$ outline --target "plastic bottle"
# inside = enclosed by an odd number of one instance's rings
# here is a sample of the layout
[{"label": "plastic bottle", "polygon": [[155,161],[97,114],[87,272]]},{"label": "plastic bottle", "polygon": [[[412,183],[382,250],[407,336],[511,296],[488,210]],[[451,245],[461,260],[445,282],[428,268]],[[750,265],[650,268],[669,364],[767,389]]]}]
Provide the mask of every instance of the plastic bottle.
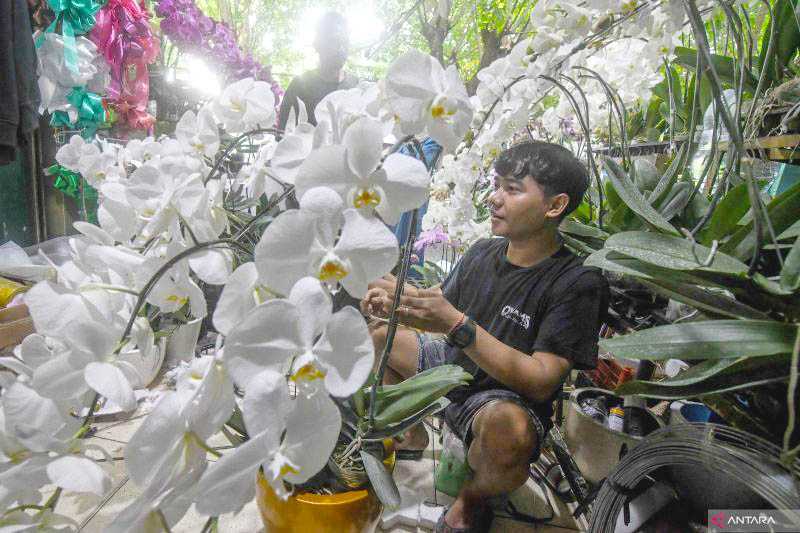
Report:
[{"label": "plastic bottle", "polygon": [[444,424],[442,435],[443,437],[443,446],[441,456],[435,472],[435,485],[436,489],[453,497],[457,496],[463,484],[468,480],[471,475],[471,470],[468,465],[466,457],[466,451],[464,443]]},{"label": "plastic bottle", "polygon": [[621,407],[614,407],[610,410],[607,423],[609,428],[614,431],[622,432],[624,423],[624,409]]},{"label": "plastic bottle", "polygon": [[596,398],[589,398],[581,402],[580,406],[582,411],[588,416],[602,424],[606,423],[607,416],[606,399],[603,395]]}]

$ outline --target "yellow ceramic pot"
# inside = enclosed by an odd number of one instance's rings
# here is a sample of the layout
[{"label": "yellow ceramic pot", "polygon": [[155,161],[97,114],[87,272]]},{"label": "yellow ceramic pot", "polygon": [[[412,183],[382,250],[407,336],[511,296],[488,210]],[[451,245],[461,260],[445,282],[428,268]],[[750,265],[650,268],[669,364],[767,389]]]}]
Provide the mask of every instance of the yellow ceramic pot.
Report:
[{"label": "yellow ceramic pot", "polygon": [[[277,497],[260,470],[257,479],[257,502],[267,533],[373,533],[380,519],[383,506],[371,490],[358,490],[330,495],[323,495],[308,493],[295,494],[284,501]],[[383,463],[392,471],[395,463],[395,456],[393,451]]]}]

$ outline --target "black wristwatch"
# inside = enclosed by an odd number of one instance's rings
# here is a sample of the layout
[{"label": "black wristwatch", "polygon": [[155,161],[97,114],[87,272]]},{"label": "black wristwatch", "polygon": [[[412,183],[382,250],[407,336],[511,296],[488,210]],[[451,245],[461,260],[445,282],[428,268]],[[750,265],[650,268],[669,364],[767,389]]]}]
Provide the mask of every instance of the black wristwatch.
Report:
[{"label": "black wristwatch", "polygon": [[462,324],[455,328],[451,333],[447,335],[447,339],[448,343],[463,350],[474,343],[476,335],[476,323],[471,319],[467,317]]}]

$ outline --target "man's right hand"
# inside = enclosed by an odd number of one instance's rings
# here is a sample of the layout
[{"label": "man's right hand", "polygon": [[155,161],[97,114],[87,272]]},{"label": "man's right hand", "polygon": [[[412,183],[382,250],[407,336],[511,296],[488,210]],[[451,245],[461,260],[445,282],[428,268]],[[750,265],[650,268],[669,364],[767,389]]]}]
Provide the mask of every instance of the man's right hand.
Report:
[{"label": "man's right hand", "polygon": [[389,292],[383,288],[370,283],[370,287],[364,298],[360,302],[360,307],[361,311],[364,316],[372,316],[382,318],[388,318],[388,314],[385,310],[385,306],[389,300]]}]

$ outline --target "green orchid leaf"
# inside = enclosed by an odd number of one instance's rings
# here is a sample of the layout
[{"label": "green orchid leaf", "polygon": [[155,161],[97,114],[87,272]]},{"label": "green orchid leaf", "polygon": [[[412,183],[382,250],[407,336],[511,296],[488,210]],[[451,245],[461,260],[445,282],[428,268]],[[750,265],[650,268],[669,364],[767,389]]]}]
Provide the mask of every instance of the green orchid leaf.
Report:
[{"label": "green orchid leaf", "polygon": [[[712,53],[711,60],[720,79],[724,83],[730,86],[734,86],[736,77],[738,77],[739,66],[733,58]],[[697,60],[697,50],[695,49],[679,46],[675,48],[676,62],[685,68],[694,71]],[[753,92],[756,87],[757,81],[752,73],[746,70],[744,83],[745,89],[749,92]]]},{"label": "green orchid leaf", "polygon": [[647,198],[648,203],[652,205],[660,205],[665,195],[667,195],[677,180],[677,178],[684,165],[684,160],[688,148],[688,144],[682,144],[666,171],[661,177],[653,190]]},{"label": "green orchid leaf", "polygon": [[787,380],[789,375],[790,354],[777,354],[772,356],[731,360],[729,364],[720,364],[724,361],[704,361],[682,372],[672,379],[658,382],[648,381],[634,381],[626,382],[614,391],[620,395],[637,395],[660,399],[679,399],[701,397],[708,395],[747,389]]},{"label": "green orchid leaf", "polygon": [[784,263],[780,276],[780,287],[787,291],[795,291],[800,289],[800,237],[795,240],[793,246],[786,257]]},{"label": "green orchid leaf", "polygon": [[398,488],[391,474],[383,463],[381,459],[377,457],[368,451],[361,449],[360,454],[366,472],[376,496],[384,506],[391,510],[399,507],[401,500]]},{"label": "green orchid leaf", "polygon": [[706,289],[685,283],[677,282],[663,278],[654,281],[640,280],[644,285],[662,295],[706,312],[728,318],[765,320],[769,319],[768,315],[736,300],[727,296],[710,291]]},{"label": "green orchid leaf", "polygon": [[618,164],[608,157],[603,161],[608,171],[608,175],[616,191],[628,207],[633,211],[645,222],[657,229],[664,232],[675,235],[679,235],[679,232],[657,211],[652,206],[639,191],[635,185],[628,177]]},{"label": "green orchid leaf", "polygon": [[563,232],[582,237],[589,237],[604,240],[610,235],[608,233],[595,227],[584,224],[573,219],[568,218],[562,221],[559,227],[559,229]]},{"label": "green orchid leaf", "polygon": [[777,239],[781,240],[793,238],[800,237],[800,220],[799,220],[793,224],[782,233],[778,235]]},{"label": "green orchid leaf", "polygon": [[721,199],[716,208],[701,236],[702,242],[709,244],[714,240],[720,240],[726,237],[738,227],[738,223],[750,209],[750,204],[748,192],[746,183],[742,183],[732,189]]},{"label": "green orchid leaf", "polygon": [[585,260],[584,265],[595,267],[644,280],[657,281],[666,279],[675,282],[690,283],[703,286],[723,286],[714,281],[689,273],[662,268],[639,260],[635,258],[617,252],[607,247],[592,254]]},{"label": "green orchid leaf", "polygon": [[745,277],[748,269],[747,265],[735,258],[719,252],[715,253],[710,264],[706,265],[700,263],[711,257],[712,250],[702,245],[691,242],[687,239],[651,232],[640,232],[632,231],[619,233],[611,236],[606,242],[606,248],[662,268],[685,271],[709,272],[723,274],[735,277]]},{"label": "green orchid leaf", "polygon": [[656,327],[600,341],[600,347],[619,357],[648,360],[663,360],[673,358],[688,360],[735,358],[749,356],[757,357],[791,352],[797,331],[797,325],[765,320],[710,320]]},{"label": "green orchid leaf", "polygon": [[[774,233],[780,235],[797,222],[800,211],[800,183],[798,183],[774,198],[767,206],[767,210]],[[746,260],[752,255],[756,240],[753,221],[751,220],[739,229],[721,246],[721,251],[733,255],[742,260]]]}]

